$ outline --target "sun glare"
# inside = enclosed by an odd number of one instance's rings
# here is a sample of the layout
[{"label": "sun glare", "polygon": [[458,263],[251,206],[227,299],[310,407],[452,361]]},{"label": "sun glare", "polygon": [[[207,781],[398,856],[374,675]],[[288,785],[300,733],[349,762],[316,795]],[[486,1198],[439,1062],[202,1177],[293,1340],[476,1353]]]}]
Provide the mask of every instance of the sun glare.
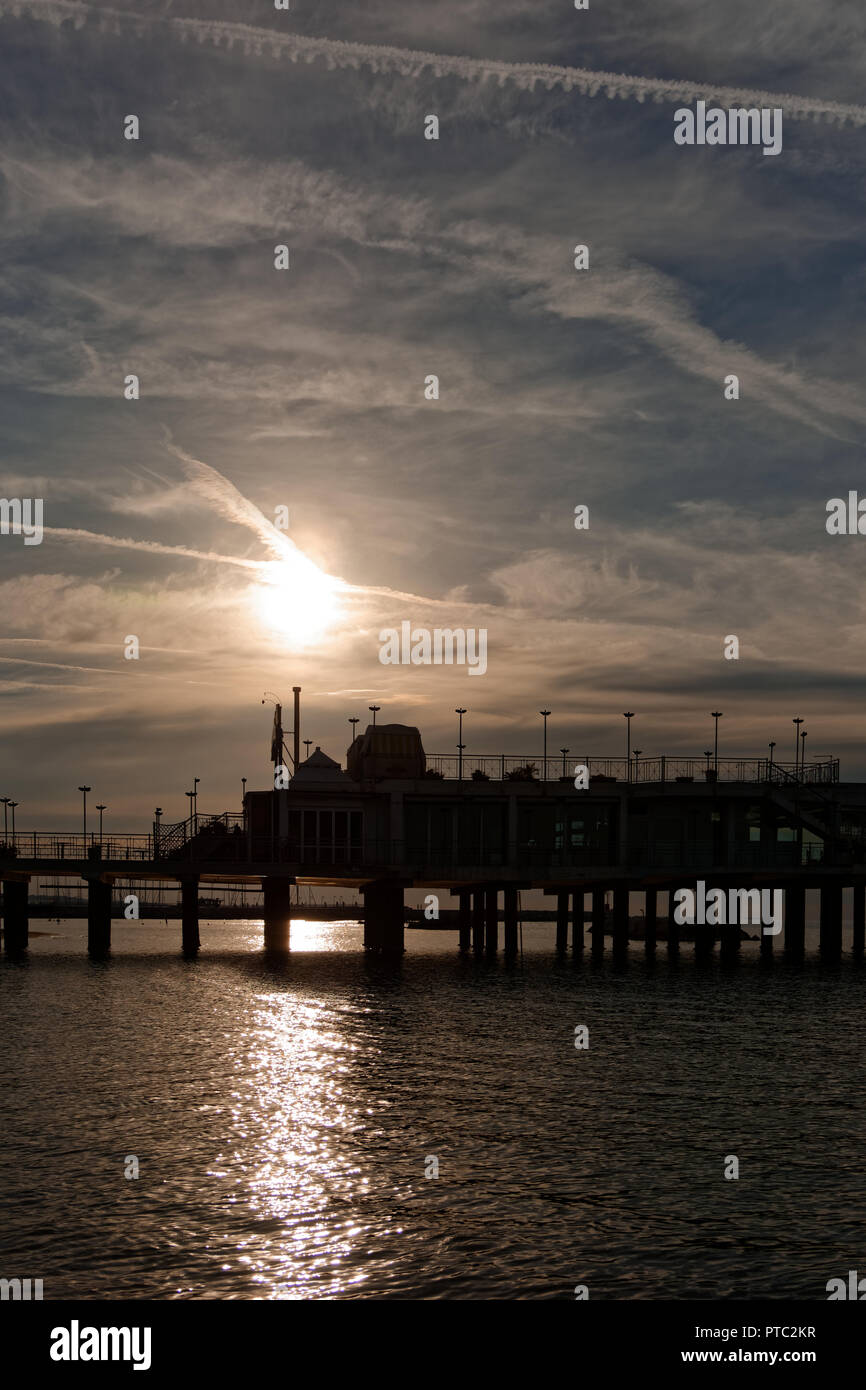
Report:
[{"label": "sun glare", "polygon": [[299,553],[271,564],[263,571],[261,587],[256,591],[255,600],[261,618],[269,627],[299,644],[312,643],[321,639],[338,615],[337,596],[339,581],[326,574],[304,555]]}]

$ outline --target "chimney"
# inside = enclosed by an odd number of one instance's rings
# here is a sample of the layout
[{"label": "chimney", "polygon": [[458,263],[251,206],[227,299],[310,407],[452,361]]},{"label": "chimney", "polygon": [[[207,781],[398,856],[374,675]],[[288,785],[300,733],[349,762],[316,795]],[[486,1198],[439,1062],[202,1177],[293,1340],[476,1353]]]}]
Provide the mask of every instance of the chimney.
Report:
[{"label": "chimney", "polygon": [[297,771],[299,764],[300,734],[300,699],[301,687],[293,686],[294,702],[294,717],[293,721],[294,729],[294,745],[293,754],[295,771]]}]

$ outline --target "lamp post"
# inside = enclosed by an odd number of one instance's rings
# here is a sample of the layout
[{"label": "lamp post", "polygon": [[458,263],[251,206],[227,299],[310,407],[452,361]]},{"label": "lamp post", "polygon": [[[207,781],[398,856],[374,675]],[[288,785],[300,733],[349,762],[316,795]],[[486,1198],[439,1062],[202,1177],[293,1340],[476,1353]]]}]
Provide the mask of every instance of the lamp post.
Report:
[{"label": "lamp post", "polygon": [[77,788],[82,792],[83,800],[83,828],[84,846],[86,850],[86,795],[91,789],[91,787],[86,785],[82,785]]},{"label": "lamp post", "polygon": [[807,736],[807,731],[803,730],[800,736],[801,753],[800,766],[800,773],[801,777],[805,778],[805,740]]},{"label": "lamp post", "polygon": [[542,780],[546,782],[547,774],[547,720],[552,711],[544,709],[540,711],[542,717],[544,722],[543,726],[544,730],[543,739],[543,776]]},{"label": "lamp post", "polygon": [[241,780],[242,784],[242,809],[246,808],[245,807],[245,802],[246,788],[247,778],[242,776]]},{"label": "lamp post", "polygon": [[458,725],[458,781],[462,784],[463,776],[463,759],[464,745],[462,737],[462,732],[463,716],[468,712],[466,708],[458,708],[454,710],[458,715],[459,722]]},{"label": "lamp post", "polygon": [[714,769],[717,777],[718,775],[718,721],[723,716],[723,712],[717,711],[710,713],[715,722],[714,727]]},{"label": "lamp post", "polygon": [[634,712],[624,712],[623,716],[627,721],[627,780],[631,781],[631,755],[630,726],[631,720],[634,716]]},{"label": "lamp post", "polygon": [[634,749],[635,767],[635,781],[639,782],[639,760],[642,750]]},{"label": "lamp post", "polygon": [[560,749],[562,756],[562,777],[566,778],[566,758],[570,748],[564,747]]},{"label": "lamp post", "polygon": [[15,819],[15,810],[19,803],[10,799],[9,804],[12,814],[12,839],[14,844],[16,832]]},{"label": "lamp post", "polygon": [[373,727],[376,728],[376,713],[382,708],[377,705],[372,705],[367,708],[373,713]]},{"label": "lamp post", "polygon": [[194,833],[197,833],[198,829],[197,822],[197,788],[200,778],[196,777],[195,776],[193,785],[194,799],[193,805],[194,825]]},{"label": "lamp post", "polygon": [[107,808],[106,804],[99,803],[95,806],[99,814],[99,843],[102,844],[103,838],[103,812]]},{"label": "lamp post", "polygon": [[312,745],[313,740],[309,739],[303,740],[306,751],[306,757],[309,758],[309,749]]},{"label": "lamp post", "polygon": [[161,807],[156,807],[154,812],[155,820],[155,834],[154,857],[158,858],[160,854],[161,818],[163,813]]},{"label": "lamp post", "polygon": [[706,766],[705,771],[707,774],[710,770],[710,761],[712,757],[712,750],[704,750],[704,755],[706,759]]},{"label": "lamp post", "polygon": [[795,725],[795,778],[798,774],[799,770],[799,751],[800,747],[799,730],[799,726],[805,722],[803,718],[797,717],[792,720]]},{"label": "lamp post", "polygon": [[348,721],[352,727],[352,742],[354,743],[356,736],[356,725],[360,722],[359,718],[355,717],[350,717]]},{"label": "lamp post", "polygon": [[8,839],[8,807],[10,802],[10,798],[4,796],[2,799],[4,806],[4,844]]},{"label": "lamp post", "polygon": [[772,780],[772,774],[774,758],[774,750],[776,745],[775,741],[769,741],[769,762],[770,780]]},{"label": "lamp post", "polygon": [[190,806],[189,820],[190,824],[190,835],[194,834],[193,827],[193,811],[194,799],[196,794],[194,790],[186,792],[186,796],[188,797]]}]

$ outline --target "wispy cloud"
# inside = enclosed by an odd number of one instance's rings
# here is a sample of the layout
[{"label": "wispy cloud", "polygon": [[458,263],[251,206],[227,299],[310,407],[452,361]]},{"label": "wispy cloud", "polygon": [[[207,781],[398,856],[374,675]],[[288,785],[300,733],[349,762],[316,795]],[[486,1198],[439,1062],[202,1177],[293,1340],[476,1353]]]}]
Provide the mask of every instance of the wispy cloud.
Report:
[{"label": "wispy cloud", "polygon": [[622,74],[547,64],[513,63],[282,33],[271,29],[214,20],[134,14],[104,7],[91,6],[69,0],[1,0],[0,11],[15,15],[22,11],[57,26],[69,21],[78,29],[90,23],[107,33],[141,32],[144,27],[160,25],[182,39],[241,51],[246,57],[265,57],[310,63],[320,58],[329,68],[366,69],[374,73],[392,73],[409,80],[429,73],[435,78],[455,77],[471,82],[511,83],[523,91],[560,89],[592,97],[597,95],[638,101],[691,102],[701,98],[729,105],[782,106],[787,117],[859,126],[866,123],[866,108],[858,105],[754,89]]}]

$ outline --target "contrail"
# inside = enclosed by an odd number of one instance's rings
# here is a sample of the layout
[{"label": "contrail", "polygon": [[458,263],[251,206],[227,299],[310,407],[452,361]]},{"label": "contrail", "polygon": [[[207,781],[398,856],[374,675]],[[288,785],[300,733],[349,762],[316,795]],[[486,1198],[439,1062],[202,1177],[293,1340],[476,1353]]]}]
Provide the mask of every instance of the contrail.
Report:
[{"label": "contrail", "polygon": [[44,527],[44,535],[63,539],[86,542],[107,547],[138,550],[155,554],[164,554],[235,566],[258,571],[268,570],[269,562],[243,559],[212,552],[204,552],[181,546],[174,546],[158,542],[128,538],[114,537],[92,532],[85,529]]},{"label": "contrail", "polygon": [[69,20],[78,30],[90,21],[101,30],[119,34],[127,30],[139,35],[160,26],[173,32],[183,40],[241,49],[246,56],[286,58],[293,62],[323,60],[330,69],[367,69],[375,73],[392,72],[406,78],[455,76],[467,81],[494,82],[501,87],[510,82],[522,90],[534,91],[537,86],[594,96],[602,93],[610,99],[689,103],[699,98],[728,105],[783,107],[785,117],[859,126],[866,124],[866,107],[801,96],[673,79],[661,79],[545,64],[513,63],[281,33],[276,30],[220,21],[148,16],[88,5],[75,0],[0,0],[0,12],[18,16],[23,12],[57,26]]},{"label": "contrail", "polygon": [[188,454],[173,442],[170,431],[164,426],[165,448],[178,459],[191,483],[214,507],[224,517],[253,531],[276,558],[283,560],[301,554],[293,541],[281,531],[225,477],[210,466]]}]

